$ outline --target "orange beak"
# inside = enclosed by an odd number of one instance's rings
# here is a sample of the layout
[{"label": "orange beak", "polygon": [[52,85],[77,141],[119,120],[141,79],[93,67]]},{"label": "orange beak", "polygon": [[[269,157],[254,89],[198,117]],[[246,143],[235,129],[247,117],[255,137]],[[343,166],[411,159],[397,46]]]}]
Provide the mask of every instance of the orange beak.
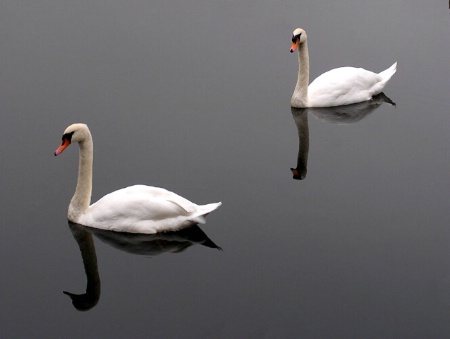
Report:
[{"label": "orange beak", "polygon": [[63,152],[65,149],[66,148],[70,145],[70,141],[67,139],[63,139],[62,143],[61,144],[57,149],[54,154],[56,156]]},{"label": "orange beak", "polygon": [[293,41],[290,49],[291,54],[292,53],[299,47],[299,43],[300,43],[299,39],[295,39],[297,40],[294,42]]}]

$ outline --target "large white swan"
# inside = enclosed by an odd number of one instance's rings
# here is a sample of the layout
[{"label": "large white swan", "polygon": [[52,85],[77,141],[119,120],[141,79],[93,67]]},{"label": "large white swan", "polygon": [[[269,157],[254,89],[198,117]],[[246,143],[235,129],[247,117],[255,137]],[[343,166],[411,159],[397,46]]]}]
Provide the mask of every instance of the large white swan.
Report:
[{"label": "large white swan", "polygon": [[204,205],[198,205],[172,192],[161,188],[142,185],[131,186],[113,192],[104,196],[94,204],[90,205],[92,186],[93,144],[91,134],[87,125],[78,123],[70,125],[64,132],[61,145],[55,150],[55,156],[60,154],[72,142],[79,142],[79,161],[78,180],[75,192],[68,209],[68,219],[72,222],[101,229],[123,232],[152,234],[157,232],[176,231],[194,224],[205,222],[204,216],[218,208],[221,202]]},{"label": "large white swan", "polygon": [[379,73],[375,73],[362,68],[344,67],[333,69],[319,76],[309,85],[309,58],[306,32],[302,28],[297,28],[293,33],[291,49],[290,50],[291,54],[298,48],[299,67],[297,83],[291,101],[291,106],[300,108],[311,107],[328,107],[346,105],[369,100],[374,96],[382,92],[384,87],[396,71],[397,62],[387,69]]}]

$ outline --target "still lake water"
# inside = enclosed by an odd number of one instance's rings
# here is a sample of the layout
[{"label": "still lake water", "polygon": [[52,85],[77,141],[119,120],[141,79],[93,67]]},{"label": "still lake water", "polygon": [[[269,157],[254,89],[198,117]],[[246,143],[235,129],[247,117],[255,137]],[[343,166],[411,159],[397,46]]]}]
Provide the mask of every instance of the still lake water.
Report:
[{"label": "still lake water", "polygon": [[[126,1],[4,1],[0,2],[0,75],[1,237],[0,338],[444,338],[450,336],[450,66],[450,15],[447,2],[413,0],[317,2],[309,1]],[[165,187],[199,203],[222,201],[223,205],[208,217],[206,225],[185,234],[149,237],[104,234],[66,223],[66,210],[76,184],[78,149],[73,146],[56,159],[53,155],[65,128],[73,122],[87,122],[95,139],[93,201],[113,190],[137,183]],[[379,72],[398,60],[398,71],[383,92],[397,105],[355,108],[349,112],[291,110],[289,104],[297,74],[297,57],[289,53],[291,33],[298,26],[308,32],[311,70],[311,80],[328,69],[349,64]],[[291,169],[298,167],[305,179],[293,181]],[[72,299],[63,293],[86,294]]]}]

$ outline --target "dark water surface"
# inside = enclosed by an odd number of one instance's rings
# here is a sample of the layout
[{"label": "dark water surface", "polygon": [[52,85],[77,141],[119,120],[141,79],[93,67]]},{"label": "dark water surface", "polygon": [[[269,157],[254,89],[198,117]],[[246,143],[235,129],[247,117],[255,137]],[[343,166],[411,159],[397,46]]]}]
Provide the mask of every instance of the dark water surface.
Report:
[{"label": "dark water surface", "polygon": [[[1,231],[0,338],[444,338],[450,336],[450,102],[450,17],[447,1],[347,1],[323,3],[296,1],[73,1],[5,1],[0,2],[0,81]],[[199,203],[222,201],[223,205],[207,218],[207,224],[184,234],[150,237],[105,234],[67,223],[67,207],[76,185],[78,150],[73,146],[56,159],[53,155],[65,128],[74,121],[88,123],[95,141],[93,201],[118,188],[137,183],[165,187]],[[289,104],[297,74],[297,57],[289,53],[291,33],[298,26],[308,31],[312,79],[328,69],[349,64],[379,72],[398,60],[398,70],[384,92],[396,105],[383,104],[343,110],[291,110]],[[303,180],[294,180],[290,168],[294,168]]]}]

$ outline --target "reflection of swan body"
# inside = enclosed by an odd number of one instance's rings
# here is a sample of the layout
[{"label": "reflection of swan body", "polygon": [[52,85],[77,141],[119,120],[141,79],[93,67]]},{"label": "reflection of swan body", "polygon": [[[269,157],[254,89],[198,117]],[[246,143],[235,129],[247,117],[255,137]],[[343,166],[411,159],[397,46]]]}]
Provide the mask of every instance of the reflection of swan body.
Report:
[{"label": "reflection of swan body", "polygon": [[192,245],[199,244],[204,246],[221,250],[197,225],[179,231],[154,234],[139,234],[123,233],[96,229],[73,223],[69,221],[69,226],[73,235],[79,246],[82,257],[87,280],[86,294],[76,294],[65,291],[63,292],[70,297],[75,308],[81,311],[89,310],[98,303],[100,296],[100,280],[97,263],[96,253],[92,234],[109,245],[118,249],[134,254],[151,256],[155,256],[164,253],[180,253]]},{"label": "reflection of swan body", "polygon": [[361,120],[378,108],[381,104],[386,103],[395,106],[394,102],[382,92],[374,97],[370,100],[345,106],[325,107],[308,108],[307,111],[319,119],[328,122],[340,124],[348,124],[357,122]]},{"label": "reflection of swan body", "polygon": [[130,186],[113,192],[105,196],[89,207],[92,189],[93,144],[91,134],[86,124],[73,124],[66,129],[62,138],[62,143],[54,154],[59,155],[71,142],[78,142],[80,147],[78,180],[75,193],[70,203],[68,213],[68,219],[73,222],[101,229],[123,232],[152,234],[157,232],[174,231],[199,223],[205,223],[204,217],[222,204],[216,203],[204,205],[197,205],[174,193],[161,188],[141,185]]},{"label": "reflection of swan body", "polygon": [[153,234],[138,234],[114,232],[91,228],[91,232],[104,243],[121,250],[134,254],[150,256],[155,256],[164,253],[178,253],[183,251],[192,245],[199,244],[208,247],[221,250],[197,225],[194,225],[176,232],[169,232]]},{"label": "reflection of swan body", "polygon": [[299,140],[299,147],[297,159],[297,164],[296,168],[291,168],[294,179],[299,180],[305,179],[307,172],[307,165],[309,149],[309,135],[308,114],[311,114],[321,120],[333,123],[342,124],[346,124],[358,122],[379,107],[383,102],[395,106],[395,103],[382,92],[371,99],[371,100],[344,106],[327,107],[299,108],[291,107],[291,112],[297,127]]},{"label": "reflection of swan body", "polygon": [[382,92],[384,87],[396,71],[397,63],[395,63],[389,68],[379,73],[375,73],[361,68],[347,67],[336,68],[322,74],[309,85],[309,58],[306,31],[298,27],[293,33],[291,53],[298,49],[299,63],[299,67],[297,83],[291,101],[291,106],[300,108],[307,107],[326,107],[346,105],[369,100],[374,96]]}]

